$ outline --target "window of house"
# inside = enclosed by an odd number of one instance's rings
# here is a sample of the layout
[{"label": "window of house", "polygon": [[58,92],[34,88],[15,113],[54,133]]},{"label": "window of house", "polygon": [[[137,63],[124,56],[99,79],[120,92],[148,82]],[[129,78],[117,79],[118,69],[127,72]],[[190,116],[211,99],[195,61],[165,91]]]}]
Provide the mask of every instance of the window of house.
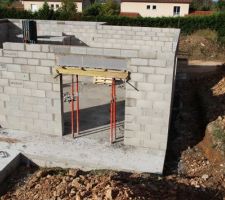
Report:
[{"label": "window of house", "polygon": [[153,5],[153,10],[156,10],[156,5]]},{"label": "window of house", "polygon": [[176,16],[180,16],[180,6],[174,6],[173,15]]},{"label": "window of house", "polygon": [[150,5],[147,5],[147,9],[150,9]]},{"label": "window of house", "polygon": [[58,9],[59,8],[59,4],[56,4],[56,8]]},{"label": "window of house", "polygon": [[54,4],[51,4],[51,8],[54,9]]},{"label": "window of house", "polygon": [[38,8],[36,4],[31,4],[31,11],[34,12],[38,11]]}]

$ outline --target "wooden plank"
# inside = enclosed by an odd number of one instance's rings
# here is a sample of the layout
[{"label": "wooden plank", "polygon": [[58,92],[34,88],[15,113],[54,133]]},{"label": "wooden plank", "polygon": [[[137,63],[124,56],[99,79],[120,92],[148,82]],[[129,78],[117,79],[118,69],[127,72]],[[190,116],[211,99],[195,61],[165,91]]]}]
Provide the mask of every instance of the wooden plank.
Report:
[{"label": "wooden plank", "polygon": [[74,67],[65,67],[61,66],[56,68],[56,72],[59,74],[63,74],[72,75],[72,74],[82,76],[98,77],[111,78],[125,79],[129,79],[129,72],[127,71],[119,71],[113,70],[95,69],[84,68]]},{"label": "wooden plank", "polygon": [[96,84],[104,84],[111,85],[112,83],[112,78],[97,77],[94,77],[93,79],[93,83]]}]

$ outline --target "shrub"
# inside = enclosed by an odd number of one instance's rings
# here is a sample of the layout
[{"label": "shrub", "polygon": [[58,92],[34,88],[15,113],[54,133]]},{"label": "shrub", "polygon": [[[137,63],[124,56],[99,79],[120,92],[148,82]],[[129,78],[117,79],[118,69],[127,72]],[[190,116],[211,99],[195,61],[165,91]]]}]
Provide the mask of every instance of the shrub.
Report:
[{"label": "shrub", "polygon": [[35,19],[36,18],[41,19],[45,20],[45,19],[49,20],[54,19],[54,10],[50,8],[47,2],[48,1],[45,1],[41,9],[39,9],[39,11],[35,13],[34,12],[34,16],[36,15]]},{"label": "shrub", "polygon": [[57,15],[60,20],[72,20],[76,19],[77,11],[77,7],[73,0],[62,0],[62,7],[57,11]]},{"label": "shrub", "polygon": [[86,16],[107,16],[118,15],[120,11],[120,8],[118,3],[113,0],[108,0],[104,3],[99,3],[97,2],[91,5],[85,10],[84,11],[83,15]]},{"label": "shrub", "polygon": [[102,8],[102,4],[96,2],[96,3],[93,4],[88,7],[86,7],[88,8],[84,10],[83,15],[86,16],[94,16],[92,17],[101,15]]},{"label": "shrub", "polygon": [[118,3],[116,2],[114,1],[116,0],[107,0],[106,3],[105,2],[102,6],[102,13],[100,14],[108,16],[114,15],[118,15],[120,11],[120,7]]}]

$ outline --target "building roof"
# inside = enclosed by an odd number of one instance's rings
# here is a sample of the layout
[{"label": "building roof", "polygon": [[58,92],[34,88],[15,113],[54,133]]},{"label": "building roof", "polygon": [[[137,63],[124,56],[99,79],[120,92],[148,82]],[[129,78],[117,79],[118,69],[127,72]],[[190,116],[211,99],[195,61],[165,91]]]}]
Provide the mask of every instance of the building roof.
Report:
[{"label": "building roof", "polygon": [[185,4],[189,4],[193,1],[191,0],[121,0],[121,2],[134,2],[138,3],[138,2],[142,3],[140,2],[153,3],[176,3]]},{"label": "building roof", "polygon": [[[46,0],[23,0],[21,1],[25,1],[38,2],[43,2]],[[60,3],[63,1],[59,0],[47,0],[47,2],[60,2]],[[74,2],[82,2],[82,0],[74,0]]]},{"label": "building roof", "polygon": [[135,12],[122,12],[121,11],[120,16],[132,17],[136,17],[140,16],[140,14]]}]

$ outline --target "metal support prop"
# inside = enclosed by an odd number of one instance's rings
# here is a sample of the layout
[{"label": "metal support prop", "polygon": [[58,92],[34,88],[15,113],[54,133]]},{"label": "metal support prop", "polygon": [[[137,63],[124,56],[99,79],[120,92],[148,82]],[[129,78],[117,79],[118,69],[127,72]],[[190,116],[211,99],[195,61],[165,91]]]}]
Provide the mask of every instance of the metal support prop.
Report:
[{"label": "metal support prop", "polygon": [[72,75],[71,91],[71,103],[70,101],[71,105],[71,130],[73,138],[75,138],[74,131],[74,75]]},{"label": "metal support prop", "polygon": [[116,137],[116,82],[114,77],[112,80],[112,87],[111,96],[110,113],[110,143],[113,143],[115,141]]},{"label": "metal support prop", "polygon": [[79,109],[79,86],[78,75],[76,75],[76,116],[77,130],[77,135],[79,135],[79,120],[80,116]]}]

